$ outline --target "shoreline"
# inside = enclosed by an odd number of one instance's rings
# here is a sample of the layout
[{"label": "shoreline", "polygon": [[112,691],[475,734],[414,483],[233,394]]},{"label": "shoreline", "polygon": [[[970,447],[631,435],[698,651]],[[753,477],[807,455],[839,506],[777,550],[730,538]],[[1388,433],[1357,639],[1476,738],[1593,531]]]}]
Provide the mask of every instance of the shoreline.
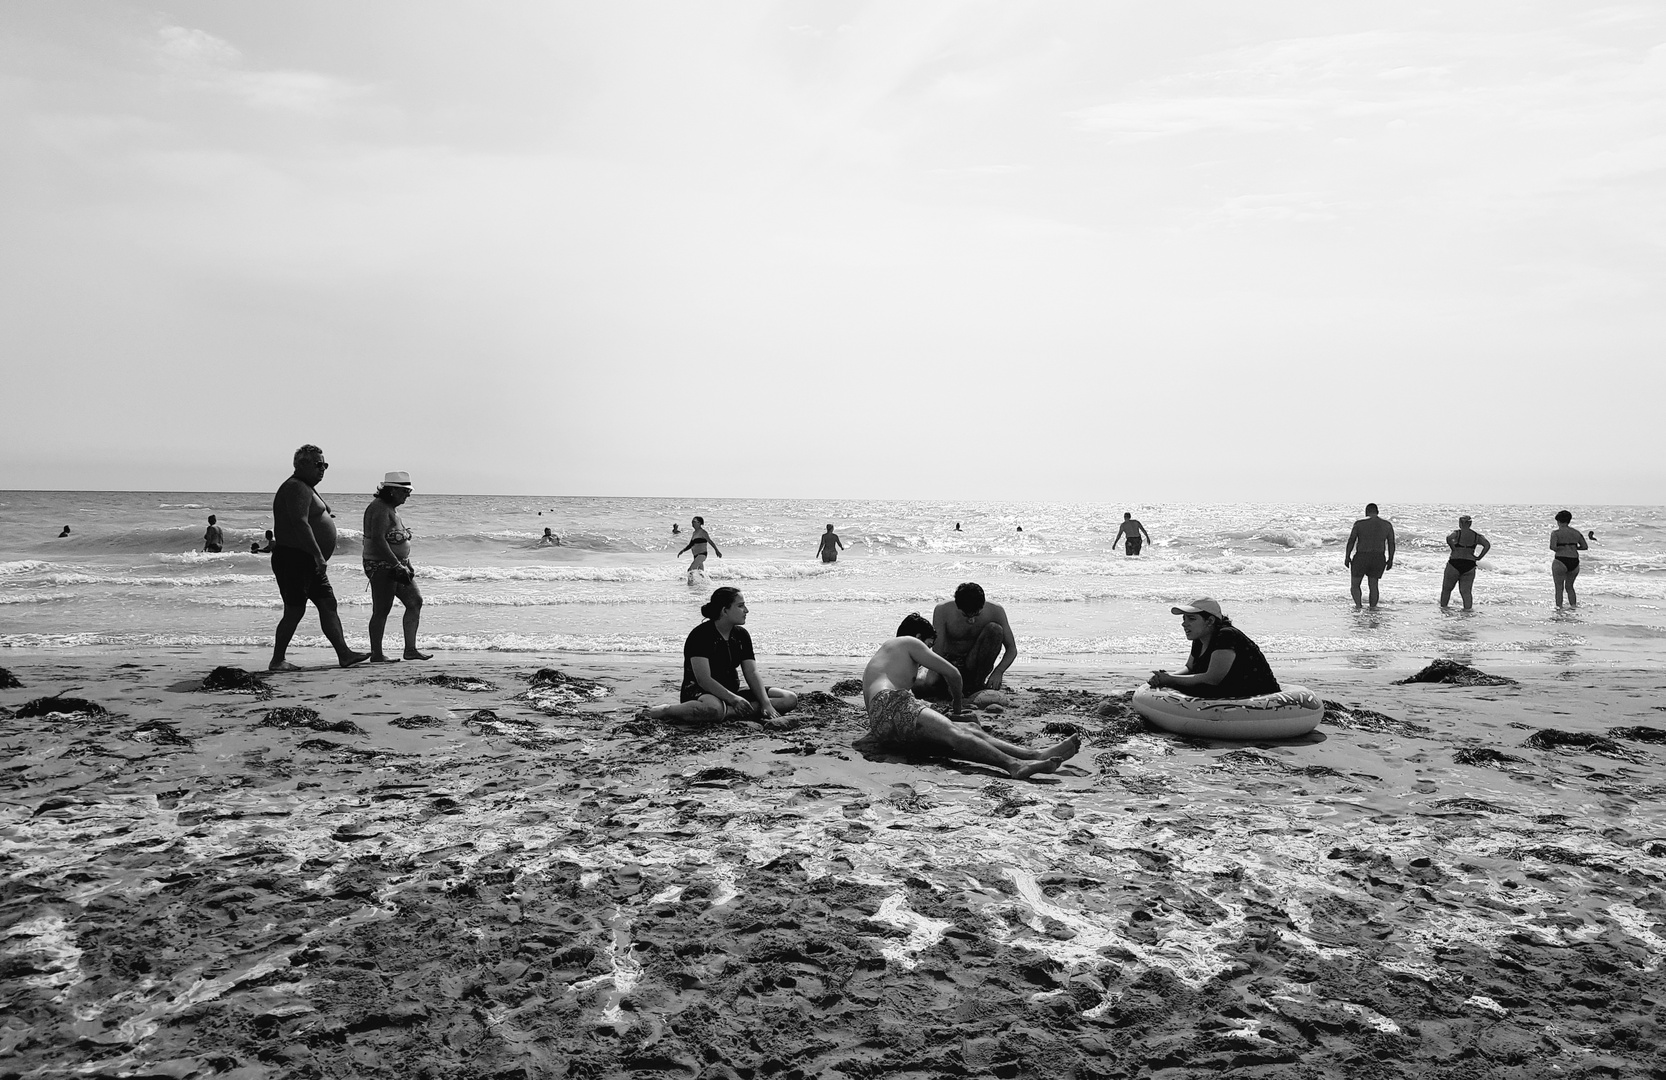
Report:
[{"label": "shoreline", "polygon": [[[764,674],[806,694],[797,729],[774,734],[744,724],[682,730],[636,720],[638,708],[674,691],[681,669],[664,658],[465,653],[372,668],[319,668],[269,679],[271,698],[192,690],[214,665],[264,662],[267,651],[173,649],[94,656],[0,651],[24,688],[0,691],[0,730],[12,767],[0,779],[6,1013],[0,1043],[19,1067],[259,1076],[543,1074],[806,1075],[1188,1076],[1201,1071],[1462,1078],[1662,1069],[1666,745],[1635,729],[1666,732],[1662,671],[1539,665],[1512,687],[1393,685],[1399,667],[1328,670],[1286,657],[1274,669],[1344,705],[1311,737],[1284,743],[1197,743],[1127,722],[1125,676],[1020,656],[1012,707],[985,725],[1031,746],[1075,729],[1088,744],[1062,771],[1026,784],[977,765],[864,757],[850,746],[866,729],[859,701],[824,692],[860,662],[765,657]],[[110,712],[15,716],[22,703],[69,688]],[[588,682],[527,685],[546,666]]]}]

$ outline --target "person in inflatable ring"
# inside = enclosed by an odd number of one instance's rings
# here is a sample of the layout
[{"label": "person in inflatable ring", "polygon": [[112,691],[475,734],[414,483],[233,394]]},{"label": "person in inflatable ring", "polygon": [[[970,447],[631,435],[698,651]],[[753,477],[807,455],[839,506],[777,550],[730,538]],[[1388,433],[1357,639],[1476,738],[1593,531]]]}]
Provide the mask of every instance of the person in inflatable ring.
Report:
[{"label": "person in inflatable ring", "polygon": [[1191,696],[1218,699],[1225,698],[1236,699],[1280,692],[1280,687],[1260,649],[1223,614],[1220,604],[1212,598],[1200,598],[1190,604],[1171,608],[1171,613],[1182,616],[1182,630],[1191,644],[1191,653],[1183,672],[1177,675],[1158,669],[1147,682],[1152,688],[1169,688]]}]

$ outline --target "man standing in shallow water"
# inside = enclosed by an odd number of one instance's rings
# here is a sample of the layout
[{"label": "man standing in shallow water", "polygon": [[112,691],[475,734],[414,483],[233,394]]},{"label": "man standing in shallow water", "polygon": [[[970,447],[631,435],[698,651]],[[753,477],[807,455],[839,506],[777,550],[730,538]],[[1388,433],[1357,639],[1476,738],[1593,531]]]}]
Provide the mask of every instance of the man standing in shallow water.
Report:
[{"label": "man standing in shallow water", "polygon": [[1356,521],[1347,540],[1344,558],[1344,566],[1351,569],[1351,594],[1356,611],[1362,609],[1361,579],[1369,578],[1369,607],[1375,610],[1379,601],[1379,579],[1384,572],[1393,568],[1396,543],[1392,524],[1379,516],[1379,508],[1374,502],[1365,506],[1365,517]]},{"label": "man standing in shallow water", "polygon": [[1126,538],[1125,552],[1127,556],[1139,556],[1142,545],[1142,533],[1145,543],[1150,543],[1151,539],[1140,520],[1132,518],[1131,513],[1125,511],[1124,520],[1120,526],[1112,547],[1113,551]]},{"label": "man standing in shallow water", "polygon": [[338,535],[332,511],[315,490],[328,467],[320,447],[306,443],[295,452],[293,460],[294,473],[279,488],[273,501],[274,531],[272,566],[285,607],[276,631],[274,651],[269,671],[299,670],[298,666],[286,661],[286,650],[305,613],[309,599],[318,611],[321,626],[343,668],[368,660],[371,654],[355,652],[346,645],[337,611],[337,601],[327,575],[327,563],[334,551]]},{"label": "man standing in shallow water", "polygon": [[835,532],[833,524],[827,524],[825,533],[819,538],[818,547],[818,555],[823,563],[834,563],[837,558],[837,551],[844,548],[842,541]]}]

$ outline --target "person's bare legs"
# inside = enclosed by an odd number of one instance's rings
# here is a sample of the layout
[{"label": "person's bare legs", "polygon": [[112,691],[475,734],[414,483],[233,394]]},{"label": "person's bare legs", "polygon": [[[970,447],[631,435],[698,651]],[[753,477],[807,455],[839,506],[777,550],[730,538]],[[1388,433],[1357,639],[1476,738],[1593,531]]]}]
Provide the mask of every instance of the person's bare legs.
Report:
[{"label": "person's bare legs", "polygon": [[1379,587],[1380,577],[1368,575],[1368,607],[1373,610],[1377,608],[1379,600]]},{"label": "person's bare legs", "polygon": [[1449,563],[1444,569],[1442,587],[1439,604],[1442,609],[1449,607],[1451,595],[1454,587],[1459,581],[1460,576]]},{"label": "person's bare legs", "polygon": [[1458,583],[1458,587],[1462,600],[1463,611],[1472,611],[1473,603],[1472,593],[1475,571],[1471,570],[1460,577]]},{"label": "person's bare legs", "polygon": [[[1363,606],[1363,601],[1361,583],[1364,576],[1362,572],[1355,571],[1351,576],[1350,592],[1356,610],[1361,610]],[[1373,593],[1375,588],[1373,584]]]},{"label": "person's bare legs", "polygon": [[1572,577],[1564,564],[1559,559],[1553,561],[1551,568],[1555,590],[1556,607],[1560,610],[1564,605],[1564,593],[1570,603],[1577,603],[1572,585]]},{"label": "person's bare legs", "polygon": [[371,653],[369,662],[376,663],[398,662],[385,656],[383,649],[383,638],[386,624],[395,597],[391,578],[385,573],[370,575],[370,586],[372,594],[372,611],[368,624]]},{"label": "person's bare legs", "polygon": [[431,659],[431,655],[419,651],[416,644],[423,602],[420,592],[412,580],[396,586],[395,594],[404,606],[402,625],[404,636],[403,660],[424,660]]},{"label": "person's bare legs", "polygon": [[923,708],[920,714],[916,730],[919,737],[944,745],[951,756],[1005,769],[1013,779],[1026,779],[1036,774],[1056,771],[1066,759],[1079,751],[1079,739],[1074,736],[1064,742],[1044,751],[1032,750],[996,739],[974,725],[957,724],[933,709]]},{"label": "person's bare legs", "polygon": [[327,639],[336,651],[339,666],[344,668],[353,666],[370,659],[371,653],[354,651],[346,643],[338,613],[333,606],[327,609],[320,607],[318,611],[320,624]]},{"label": "person's bare legs", "polygon": [[286,661],[286,651],[306,611],[306,602],[304,598],[297,604],[292,604],[286,600],[281,618],[275,633],[274,653],[269,665],[269,671],[280,671],[299,670],[298,665]]},{"label": "person's bare legs", "polygon": [[1574,568],[1565,570],[1565,584],[1568,606],[1573,607],[1579,605],[1574,585],[1580,571],[1580,567],[1576,566]]},{"label": "person's bare legs", "polygon": [[652,720],[664,720],[676,723],[709,723],[721,720],[726,712],[724,705],[714,695],[704,695],[693,701],[658,705],[644,709],[640,715]]}]

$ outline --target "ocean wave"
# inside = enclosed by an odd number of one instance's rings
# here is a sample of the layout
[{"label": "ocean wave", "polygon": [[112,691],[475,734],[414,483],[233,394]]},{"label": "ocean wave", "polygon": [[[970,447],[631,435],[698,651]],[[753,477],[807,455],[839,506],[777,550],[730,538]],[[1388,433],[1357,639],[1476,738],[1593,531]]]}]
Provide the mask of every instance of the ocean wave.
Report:
[{"label": "ocean wave", "polygon": [[0,577],[9,577],[40,573],[55,569],[57,565],[39,560],[14,560],[16,561],[0,562]]},{"label": "ocean wave", "polygon": [[16,593],[0,592],[0,605],[15,605],[60,602],[75,599],[74,594],[61,592],[47,593]]}]

